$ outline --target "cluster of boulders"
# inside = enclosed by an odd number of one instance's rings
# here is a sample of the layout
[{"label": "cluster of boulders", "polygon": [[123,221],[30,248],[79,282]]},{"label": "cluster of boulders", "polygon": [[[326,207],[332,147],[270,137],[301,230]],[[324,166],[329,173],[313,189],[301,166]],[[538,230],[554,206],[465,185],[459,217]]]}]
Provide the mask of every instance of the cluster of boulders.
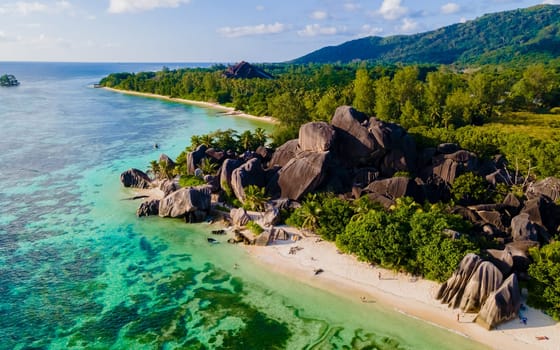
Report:
[{"label": "cluster of boulders", "polygon": [[489,250],[489,260],[484,260],[477,255],[473,254],[466,255],[455,272],[440,288],[436,296],[437,299],[453,308],[457,308],[467,313],[477,313],[476,322],[490,329],[501,323],[515,318],[518,314],[521,304],[521,295],[518,283],[518,272],[526,269],[529,262],[527,249],[535,244],[518,243],[510,243],[504,250]]}]

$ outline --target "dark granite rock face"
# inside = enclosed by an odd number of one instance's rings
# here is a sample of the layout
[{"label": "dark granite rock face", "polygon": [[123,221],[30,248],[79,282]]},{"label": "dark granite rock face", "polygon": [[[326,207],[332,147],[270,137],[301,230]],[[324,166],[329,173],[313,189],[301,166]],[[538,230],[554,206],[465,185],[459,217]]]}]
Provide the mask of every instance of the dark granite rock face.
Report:
[{"label": "dark granite rock face", "polygon": [[262,187],[266,185],[265,173],[263,169],[259,158],[254,158],[232,171],[231,179],[231,187],[237,199],[244,203],[245,197],[245,188],[251,185]]},{"label": "dark granite rock face", "polygon": [[291,199],[296,201],[302,198],[304,194],[312,191],[319,187],[325,177],[329,159],[330,152],[300,152],[297,156],[288,162],[278,173],[278,178],[277,183],[281,191],[281,197]]},{"label": "dark granite rock face", "polygon": [[194,175],[195,173],[196,168],[199,166],[202,159],[206,157],[206,152],[208,148],[206,145],[199,145],[195,151],[187,153],[187,162],[188,168],[187,170],[189,175]]},{"label": "dark granite rock face", "polygon": [[227,78],[238,79],[250,79],[254,78],[269,79],[273,79],[272,75],[259,68],[252,65],[244,61],[242,61],[234,65],[229,67],[224,71],[223,76]]},{"label": "dark granite rock face", "polygon": [[211,204],[211,191],[208,185],[196,187],[183,188],[167,196],[160,201],[159,210],[159,217],[168,217],[177,218],[190,216],[188,214],[198,211],[206,212],[210,210]]},{"label": "dark granite rock face", "polygon": [[342,106],[337,108],[332,120],[332,126],[335,128],[337,136],[337,151],[340,159],[350,166],[357,165],[367,165],[372,158],[372,154],[378,147],[374,137],[363,123],[367,123],[368,119],[366,115],[349,106]]},{"label": "dark granite rock face", "polygon": [[149,188],[151,185],[151,180],[148,175],[139,169],[132,168],[120,174],[120,180],[124,187],[145,188]]},{"label": "dark granite rock face", "polygon": [[[406,177],[395,177],[391,178],[379,180],[370,183],[365,189],[364,187],[363,192],[377,195],[369,197],[374,199],[384,205],[389,203],[394,204],[395,199],[407,196],[414,198],[419,203],[423,202],[423,197],[422,192],[414,180]],[[386,200],[379,198],[383,196]]]},{"label": "dark granite rock face", "polygon": [[541,197],[539,196],[543,195],[547,197],[553,201],[557,201],[560,197],[560,179],[553,177],[549,177],[530,184],[526,192],[527,197],[531,199]]},{"label": "dark granite rock face", "polygon": [[181,187],[178,182],[179,181],[171,180],[164,180],[160,185],[160,190],[162,190],[164,194],[164,198],[165,197],[181,188]]},{"label": "dark granite rock face", "polygon": [[295,157],[299,150],[299,144],[298,139],[294,139],[288,141],[276,149],[276,150],[273,154],[271,159],[269,163],[269,167],[277,166],[282,167],[286,165],[289,161]]},{"label": "dark granite rock face", "polygon": [[226,159],[223,163],[221,167],[219,172],[220,174],[220,180],[219,178],[221,188],[224,190],[226,185],[230,190],[231,188],[231,178],[233,171],[237,168],[242,165],[242,162],[236,159]]},{"label": "dark granite rock face", "polygon": [[160,200],[155,199],[155,200],[146,201],[142,203],[141,204],[137,210],[137,216],[140,217],[146,216],[157,215],[159,214],[159,208]]},{"label": "dark granite rock face", "polygon": [[441,302],[447,304],[452,308],[457,308],[460,304],[466,287],[471,277],[478,267],[482,262],[480,257],[472,253],[466,255],[461,261],[457,269],[449,279],[441,285],[436,296],[436,300],[441,300]]},{"label": "dark granite rock face", "polygon": [[496,325],[515,318],[519,311],[521,304],[521,296],[518,281],[516,274],[512,274],[503,282],[499,288],[490,294],[478,314],[476,321],[477,323],[485,325],[488,329],[493,329]]},{"label": "dark granite rock face", "polygon": [[235,208],[230,210],[230,215],[232,222],[233,225],[238,226],[245,226],[251,219],[249,215],[247,213],[245,209],[241,208]]},{"label": "dark granite rock face", "polygon": [[215,163],[217,164],[221,164],[224,160],[226,156],[225,152],[214,148],[209,148],[205,151],[205,155]]},{"label": "dark granite rock face", "polygon": [[536,225],[530,220],[529,214],[525,213],[521,213],[513,218],[511,222],[511,235],[514,241],[526,241],[528,240],[537,242],[538,238],[538,229]]},{"label": "dark granite rock face", "polygon": [[465,288],[459,307],[465,312],[478,312],[490,294],[499,288],[503,281],[503,276],[499,269],[490,262],[484,261],[478,265],[476,270],[470,278]]},{"label": "dark granite rock face", "polygon": [[298,142],[300,151],[322,152],[329,151],[335,140],[335,131],[332,126],[324,122],[310,122],[301,126],[299,130],[299,137]]},{"label": "dark granite rock face", "polygon": [[159,164],[164,164],[168,169],[172,169],[174,168],[176,164],[175,163],[170,157],[165,154],[161,154],[159,158]]}]

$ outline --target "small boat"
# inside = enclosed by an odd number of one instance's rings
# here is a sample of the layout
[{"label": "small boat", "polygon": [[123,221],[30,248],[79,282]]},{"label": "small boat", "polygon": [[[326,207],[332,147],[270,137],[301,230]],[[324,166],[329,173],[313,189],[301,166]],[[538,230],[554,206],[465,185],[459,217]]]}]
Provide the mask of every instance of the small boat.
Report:
[{"label": "small boat", "polygon": [[210,237],[208,237],[207,240],[209,243],[216,244],[220,242],[215,239]]}]

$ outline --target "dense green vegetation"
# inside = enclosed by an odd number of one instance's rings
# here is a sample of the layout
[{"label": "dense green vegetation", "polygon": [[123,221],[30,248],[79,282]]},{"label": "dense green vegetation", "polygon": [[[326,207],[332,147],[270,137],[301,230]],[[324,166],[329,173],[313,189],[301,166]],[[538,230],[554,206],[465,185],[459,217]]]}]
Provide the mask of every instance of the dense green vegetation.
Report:
[{"label": "dense green vegetation", "polygon": [[306,64],[312,62],[318,63],[349,62],[356,60],[367,60],[379,63],[437,63],[442,64],[465,63],[475,63],[480,64],[531,61],[537,59],[544,60],[556,57],[560,54],[560,6],[542,5],[528,8],[485,15],[474,20],[452,25],[428,32],[412,35],[402,35],[386,37],[368,37],[347,42],[337,46],[326,47],[294,60],[294,63]]},{"label": "dense green vegetation", "polygon": [[544,310],[555,319],[560,321],[560,242],[554,242],[540,248],[532,248],[530,252],[533,262],[529,268],[529,272],[532,278],[531,282],[531,292],[528,299],[529,304]]}]

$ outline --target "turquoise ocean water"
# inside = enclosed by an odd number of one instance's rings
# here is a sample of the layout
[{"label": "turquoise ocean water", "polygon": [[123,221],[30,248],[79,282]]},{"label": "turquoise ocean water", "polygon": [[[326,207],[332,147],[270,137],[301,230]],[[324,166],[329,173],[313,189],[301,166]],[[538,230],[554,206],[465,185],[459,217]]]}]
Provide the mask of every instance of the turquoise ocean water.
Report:
[{"label": "turquoise ocean water", "polygon": [[[130,167],[144,168],[162,152],[174,157],[188,144],[191,135],[229,128],[241,130],[268,126],[253,121],[223,116],[213,110],[94,89],[90,86],[109,72],[152,70],[161,68],[163,64],[110,64],[0,63],[0,74],[15,74],[22,84],[18,87],[0,89],[0,349],[480,349],[480,345],[455,334],[407,317],[381,305],[372,304],[365,308],[361,302],[304,285],[268,271],[251,261],[242,248],[226,244],[208,245],[205,238],[211,230],[207,224],[188,225],[178,220],[134,217],[139,202],[126,200],[134,192],[120,187],[119,174]],[[158,151],[152,148],[154,142],[162,146]]]}]

